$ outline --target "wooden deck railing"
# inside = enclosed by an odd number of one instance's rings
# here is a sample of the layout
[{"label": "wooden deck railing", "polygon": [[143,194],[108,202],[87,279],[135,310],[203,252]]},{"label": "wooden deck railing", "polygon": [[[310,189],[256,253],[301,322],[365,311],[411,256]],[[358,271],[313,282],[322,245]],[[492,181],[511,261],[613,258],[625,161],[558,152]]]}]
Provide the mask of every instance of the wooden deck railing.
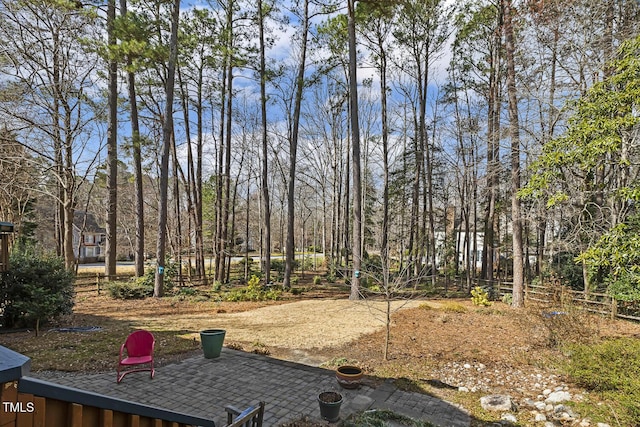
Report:
[{"label": "wooden deck railing", "polygon": [[215,427],[215,423],[210,420],[114,398],[37,379],[26,376],[30,362],[26,357],[0,346],[0,427],[186,427]]}]

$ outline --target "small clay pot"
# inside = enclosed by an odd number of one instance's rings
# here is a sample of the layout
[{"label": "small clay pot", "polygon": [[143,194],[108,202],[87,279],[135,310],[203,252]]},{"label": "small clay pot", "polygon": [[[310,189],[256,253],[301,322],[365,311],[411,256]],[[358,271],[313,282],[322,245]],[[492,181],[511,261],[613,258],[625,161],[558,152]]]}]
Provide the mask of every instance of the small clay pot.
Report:
[{"label": "small clay pot", "polygon": [[359,387],[363,376],[363,371],[359,367],[347,365],[337,367],[336,374],[336,380],[340,386],[346,389],[355,389]]}]

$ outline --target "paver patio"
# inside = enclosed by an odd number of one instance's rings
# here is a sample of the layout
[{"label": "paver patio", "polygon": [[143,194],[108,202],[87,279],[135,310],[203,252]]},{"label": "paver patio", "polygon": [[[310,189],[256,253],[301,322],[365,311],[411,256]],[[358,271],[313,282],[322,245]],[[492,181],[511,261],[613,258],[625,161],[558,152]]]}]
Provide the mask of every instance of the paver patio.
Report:
[{"label": "paver patio", "polygon": [[150,379],[148,372],[129,374],[120,384],[116,384],[116,372],[94,374],[32,373],[32,377],[44,379],[64,385],[213,420],[220,426],[225,424],[224,406],[229,404],[242,408],[261,400],[266,402],[264,426],[277,426],[285,422],[305,416],[320,420],[320,415],[317,395],[324,391],[339,391],[345,398],[340,413],[341,419],[354,412],[369,408],[388,409],[444,427],[457,427],[470,426],[470,417],[467,412],[445,401],[426,395],[399,390],[388,380],[375,388],[364,384],[357,390],[339,389],[333,371],[224,348],[220,357],[215,359],[206,359],[202,356],[197,356],[157,368],[154,380]]}]

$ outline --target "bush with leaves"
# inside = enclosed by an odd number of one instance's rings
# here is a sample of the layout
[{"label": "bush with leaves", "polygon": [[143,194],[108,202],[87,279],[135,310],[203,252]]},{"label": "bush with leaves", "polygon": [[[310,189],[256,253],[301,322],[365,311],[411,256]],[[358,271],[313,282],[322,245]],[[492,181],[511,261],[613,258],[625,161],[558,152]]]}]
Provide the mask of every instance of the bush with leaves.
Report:
[{"label": "bush with leaves", "polygon": [[[108,285],[108,292],[112,298],[123,299],[142,299],[148,297],[153,296],[155,283],[155,268],[150,267],[145,270],[145,275],[133,279],[128,282],[113,282]],[[164,270],[164,289],[170,292],[174,286],[173,280],[177,274],[178,270],[179,264],[174,261],[167,259]]]},{"label": "bush with leaves", "polygon": [[234,302],[237,301],[256,301],[277,300],[280,296],[282,292],[281,290],[270,287],[265,288],[261,285],[259,276],[253,275],[248,282],[248,286],[244,288],[232,290],[226,295],[225,300]]},{"label": "bush with leaves", "polygon": [[582,266],[576,262],[577,253],[562,251],[553,255],[549,267],[545,273],[550,273],[552,276],[560,278],[562,284],[570,286],[572,289],[581,291],[584,290],[584,284]]},{"label": "bush with leaves", "polygon": [[26,326],[35,327],[37,336],[41,324],[54,319],[59,316],[71,313],[74,303],[74,275],[66,270],[62,259],[53,255],[41,254],[30,248],[15,248],[10,257],[10,269],[0,275],[0,295],[2,302],[2,324],[7,327]]},{"label": "bush with leaves", "polygon": [[110,282],[107,288],[110,296],[117,299],[143,299],[147,297],[153,296],[154,288],[153,283],[150,284],[143,280],[143,276],[132,281],[124,282]]},{"label": "bush with leaves", "polygon": [[474,305],[483,306],[490,306],[491,302],[489,300],[489,296],[487,291],[480,286],[476,286],[475,288],[470,291],[472,296],[471,300]]},{"label": "bush with leaves", "polygon": [[584,344],[574,345],[569,348],[571,357],[565,368],[571,379],[586,389],[600,394],[616,414],[618,425],[640,425],[640,342],[634,338],[622,338],[602,342],[595,344]]}]

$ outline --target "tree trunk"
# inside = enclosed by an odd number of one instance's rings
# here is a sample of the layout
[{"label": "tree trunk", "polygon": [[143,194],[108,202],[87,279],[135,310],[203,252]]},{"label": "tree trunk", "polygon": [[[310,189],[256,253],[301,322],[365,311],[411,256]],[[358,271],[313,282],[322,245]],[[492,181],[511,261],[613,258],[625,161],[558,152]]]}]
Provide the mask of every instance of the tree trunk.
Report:
[{"label": "tree trunk", "polygon": [[172,13],[170,47],[170,54],[167,66],[167,77],[165,89],[166,100],[163,124],[163,137],[161,154],[160,175],[160,194],[158,218],[158,234],[156,255],[157,257],[157,268],[155,274],[154,297],[161,297],[164,293],[164,278],[166,242],[167,232],[168,190],[168,180],[170,147],[172,143],[173,127],[173,107],[175,74],[178,52],[177,39],[180,5],[180,0],[175,0]]},{"label": "tree trunk", "polygon": [[295,94],[293,118],[291,138],[289,142],[289,154],[290,162],[287,198],[288,207],[287,212],[287,231],[286,252],[285,271],[283,285],[284,289],[289,289],[295,253],[295,239],[294,235],[295,213],[294,199],[298,141],[300,120],[302,99],[304,90],[305,82],[304,76],[306,65],[307,46],[309,23],[309,0],[304,0],[304,7],[303,27],[301,44],[300,61],[298,67],[295,85],[296,90]]},{"label": "tree trunk", "polygon": [[355,0],[348,0],[348,21],[349,55],[349,107],[351,129],[353,161],[352,169],[353,177],[353,239],[352,243],[353,249],[353,269],[351,285],[351,290],[349,299],[356,300],[360,298],[359,290],[360,286],[360,274],[362,258],[361,236],[362,234],[362,199],[360,137],[358,114],[357,68],[356,55],[355,16]]},{"label": "tree trunk", "polygon": [[270,282],[271,259],[271,210],[268,183],[268,144],[267,121],[266,68],[266,52],[264,32],[264,24],[265,14],[263,0],[258,0],[260,51],[260,64],[261,122],[262,144],[262,184],[261,184],[263,208],[263,263],[262,267],[264,272],[265,285]]},{"label": "tree trunk", "polygon": [[[383,203],[381,241],[381,250],[380,254],[383,276],[383,285],[384,289],[389,289],[389,268],[390,268],[388,243],[389,239],[389,145],[388,138],[389,134],[388,117],[387,111],[388,107],[387,96],[387,63],[386,52],[381,37],[378,44],[380,56],[380,80],[382,134],[383,172]],[[387,356],[388,339],[386,339],[385,352],[385,361]]]},{"label": "tree trunk", "polygon": [[505,38],[505,50],[507,66],[507,83],[509,114],[509,132],[511,140],[511,186],[513,261],[513,294],[512,307],[520,307],[524,306],[524,274],[523,251],[522,223],[520,202],[517,193],[520,188],[520,151],[518,105],[516,89],[515,60],[515,50],[512,17],[512,7],[511,0],[501,0],[504,23],[503,29]]},{"label": "tree trunk", "polygon": [[107,7],[107,22],[108,44],[109,49],[107,53],[109,57],[108,62],[108,84],[109,90],[108,97],[109,119],[107,134],[107,152],[108,174],[107,185],[108,199],[106,229],[105,268],[105,274],[108,278],[116,275],[117,229],[117,186],[118,164],[118,151],[117,136],[118,116],[117,118],[118,106],[117,63],[110,49],[116,46],[117,42],[114,32],[114,26],[116,15],[116,9],[115,0],[108,0]]},{"label": "tree trunk", "polygon": [[501,19],[499,15],[494,36],[493,51],[490,58],[490,68],[488,102],[488,124],[487,147],[487,205],[484,218],[484,231],[481,278],[490,282],[494,280],[495,246],[495,234],[497,219],[496,206],[498,202],[499,170],[499,146],[500,124],[499,110],[500,102],[499,73],[500,67],[500,47],[501,43],[500,32]]},{"label": "tree trunk", "polygon": [[[127,76],[132,137],[132,147],[134,166],[135,198],[136,226],[135,251],[135,275],[140,278],[144,273],[145,244],[144,239],[145,231],[144,208],[144,197],[141,146],[140,129],[139,124],[137,100],[135,81],[135,73],[131,70],[132,62],[131,58],[127,55],[127,66],[129,70]],[[120,13],[124,18],[127,14],[127,0],[120,0]]]}]

